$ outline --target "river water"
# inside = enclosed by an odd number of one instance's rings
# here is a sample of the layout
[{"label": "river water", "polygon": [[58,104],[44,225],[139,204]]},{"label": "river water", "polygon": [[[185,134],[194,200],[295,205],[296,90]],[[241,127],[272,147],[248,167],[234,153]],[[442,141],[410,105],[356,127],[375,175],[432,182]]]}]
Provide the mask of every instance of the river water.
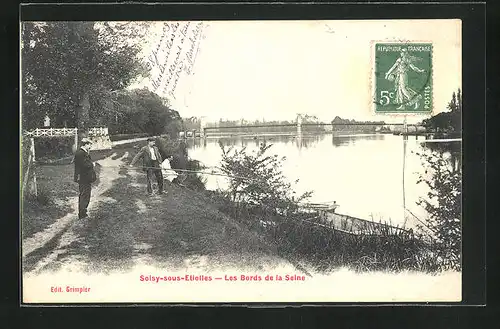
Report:
[{"label": "river water", "polygon": [[[390,134],[337,134],[305,135],[300,138],[283,136],[214,138],[188,140],[188,151],[191,158],[201,161],[205,166],[219,166],[222,153],[217,141],[221,140],[227,146],[232,145],[236,148],[246,147],[248,151],[256,151],[260,143],[264,141],[273,145],[267,152],[286,157],[283,168],[284,173],[291,183],[299,179],[293,188],[299,193],[313,191],[310,202],[321,202],[336,201],[340,206],[336,212],[364,219],[389,222],[398,226],[414,227],[417,221],[408,211],[404,211],[403,203],[416,216],[423,220],[426,216],[426,211],[416,204],[420,197],[425,197],[428,191],[423,183],[417,184],[418,176],[426,172],[421,159],[416,153],[423,151],[425,138],[412,136],[408,137],[405,144],[403,137]],[[226,188],[227,182],[225,177],[206,175],[206,185],[208,189]]]}]

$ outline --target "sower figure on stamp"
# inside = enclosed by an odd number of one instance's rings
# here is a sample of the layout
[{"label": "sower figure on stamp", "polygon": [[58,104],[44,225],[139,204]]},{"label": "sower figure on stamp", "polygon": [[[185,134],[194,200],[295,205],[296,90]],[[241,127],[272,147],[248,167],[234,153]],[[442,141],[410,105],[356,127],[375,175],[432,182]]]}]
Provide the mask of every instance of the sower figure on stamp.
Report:
[{"label": "sower figure on stamp", "polygon": [[155,146],[155,138],[147,138],[148,145],[144,146],[139,152],[133,159],[130,164],[132,167],[141,157],[143,161],[143,169],[147,175],[147,190],[148,194],[152,194],[152,181],[154,175],[158,185],[158,194],[163,194],[163,178],[162,171],[160,165],[163,161],[160,153],[157,146]]},{"label": "sower figure on stamp", "polygon": [[410,106],[415,104],[415,108],[418,108],[418,100],[420,96],[417,92],[410,87],[408,81],[408,74],[410,70],[412,70],[418,73],[422,73],[426,70],[416,67],[414,64],[419,58],[409,55],[406,49],[402,49],[400,56],[386,74],[385,78],[391,81],[394,81],[394,85],[396,93],[396,103],[401,105],[397,109],[404,109],[406,105]]},{"label": "sower figure on stamp", "polygon": [[80,148],[75,152],[74,161],[74,181],[79,184],[79,219],[88,218],[87,209],[91,195],[91,184],[96,181],[96,175],[91,157],[89,153],[91,142],[88,138],[83,138],[81,142],[82,144]]}]

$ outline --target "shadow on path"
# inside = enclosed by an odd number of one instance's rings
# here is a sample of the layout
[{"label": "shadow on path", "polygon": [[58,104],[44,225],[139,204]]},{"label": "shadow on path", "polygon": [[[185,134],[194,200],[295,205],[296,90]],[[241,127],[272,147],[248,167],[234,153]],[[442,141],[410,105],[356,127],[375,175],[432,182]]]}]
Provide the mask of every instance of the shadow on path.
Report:
[{"label": "shadow on path", "polygon": [[[34,263],[39,262],[40,266],[36,272],[48,270],[55,271],[65,268],[73,268],[77,265],[77,270],[89,273],[125,272],[140,264],[171,269],[202,269],[206,271],[224,268],[257,270],[267,267],[279,266],[284,260],[277,256],[277,252],[263,241],[258,235],[239,225],[213,207],[209,198],[200,193],[165,182],[165,195],[146,195],[146,176],[143,172],[119,167],[129,162],[135,153],[128,154],[124,152],[102,160],[101,184],[110,186],[96,198],[90,220],[79,221],[70,228],[71,232],[64,232],[55,237],[51,244],[46,246],[25,265],[29,269],[37,268]],[[47,253],[51,253],[43,263],[39,261]],[[106,168],[107,160],[112,161],[113,165]],[[66,242],[57,244],[58,239]]]}]

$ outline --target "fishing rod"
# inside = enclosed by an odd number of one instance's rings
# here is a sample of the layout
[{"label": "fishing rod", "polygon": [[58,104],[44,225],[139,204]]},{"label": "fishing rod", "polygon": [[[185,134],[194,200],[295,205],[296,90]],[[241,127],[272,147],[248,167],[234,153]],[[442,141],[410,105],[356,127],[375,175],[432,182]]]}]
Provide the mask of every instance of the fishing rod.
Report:
[{"label": "fishing rod", "polygon": [[[166,170],[171,170],[175,172],[179,172],[192,173],[208,175],[220,176],[249,181],[257,182],[261,182],[263,180],[259,180],[247,177],[231,175],[221,173],[202,171],[197,170],[179,169],[169,168],[171,169],[164,169]],[[149,169],[158,170],[162,170],[163,168],[159,167],[141,166],[140,167],[136,166],[126,166],[128,165],[120,166],[105,166],[98,164],[102,168],[114,168],[125,169],[140,170]]]},{"label": "fishing rod", "polygon": [[[177,169],[171,168],[166,170],[171,170],[177,172],[193,173],[200,174],[217,176],[221,176],[248,181],[257,182],[262,182],[262,178],[260,180],[247,177],[212,172],[201,171],[182,169]],[[115,166],[103,165],[96,161],[94,162],[100,166],[98,167],[105,168],[115,168],[131,170],[141,170],[148,169],[159,170],[164,169],[160,167],[156,167],[140,166],[141,167],[124,165],[122,166]],[[51,163],[46,164],[42,163],[42,165],[50,165]],[[211,168],[215,168],[220,169],[217,167],[208,167]],[[56,160],[61,162],[61,159]]]},{"label": "fishing rod", "polygon": [[[430,227],[420,219],[412,212],[408,209],[404,209],[409,213],[424,227],[430,231],[435,234],[437,233],[436,230]],[[423,233],[433,240],[436,238],[430,234],[429,233],[424,231]]]}]

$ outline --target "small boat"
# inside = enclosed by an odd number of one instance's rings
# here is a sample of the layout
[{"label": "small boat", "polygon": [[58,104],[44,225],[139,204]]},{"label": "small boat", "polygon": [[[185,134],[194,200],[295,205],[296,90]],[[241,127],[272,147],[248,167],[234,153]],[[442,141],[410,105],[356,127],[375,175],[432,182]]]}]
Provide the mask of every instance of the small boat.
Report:
[{"label": "small boat", "polygon": [[356,235],[389,235],[410,234],[408,230],[382,222],[378,222],[362,219],[347,215],[333,212],[326,210],[320,210],[319,212],[318,219],[320,223],[330,226],[335,230]]},{"label": "small boat", "polygon": [[336,209],[340,206],[334,200],[333,202],[317,203],[302,203],[298,205],[303,212],[317,214],[316,216],[305,221],[322,226],[333,229],[333,230],[354,235],[387,235],[410,234],[410,231],[403,228],[391,225],[387,223],[372,221],[358,218],[344,214],[336,213]]},{"label": "small boat", "polygon": [[299,207],[301,210],[310,211],[320,211],[320,210],[324,211],[328,211],[335,212],[335,209],[339,207],[339,204],[336,203],[336,201],[329,201],[331,202],[313,203],[299,203]]}]

